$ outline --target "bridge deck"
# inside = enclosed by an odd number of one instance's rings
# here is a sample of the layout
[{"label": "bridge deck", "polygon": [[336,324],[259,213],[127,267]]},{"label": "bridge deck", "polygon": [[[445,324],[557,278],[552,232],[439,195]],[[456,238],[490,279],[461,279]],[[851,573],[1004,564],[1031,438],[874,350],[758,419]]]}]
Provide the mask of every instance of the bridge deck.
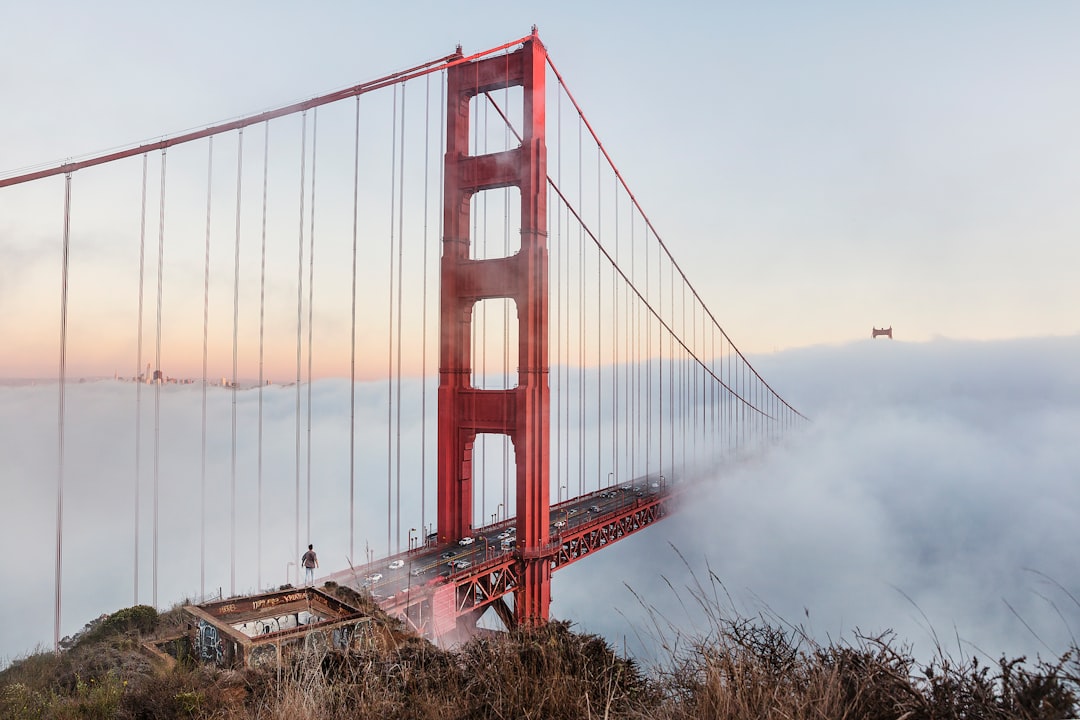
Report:
[{"label": "bridge deck", "polygon": [[[438,635],[433,626],[437,615],[445,614],[452,603],[454,617],[473,614],[493,604],[504,619],[508,610],[501,600],[518,586],[518,561],[523,557],[512,541],[515,535],[515,517],[478,529],[467,544],[429,544],[413,550],[334,573],[322,579],[369,592],[382,608],[427,635]],[[642,478],[632,482],[610,487],[551,506],[551,540],[547,546],[532,550],[532,554],[549,558],[553,572],[662,519],[670,513],[676,487],[660,478]]]}]

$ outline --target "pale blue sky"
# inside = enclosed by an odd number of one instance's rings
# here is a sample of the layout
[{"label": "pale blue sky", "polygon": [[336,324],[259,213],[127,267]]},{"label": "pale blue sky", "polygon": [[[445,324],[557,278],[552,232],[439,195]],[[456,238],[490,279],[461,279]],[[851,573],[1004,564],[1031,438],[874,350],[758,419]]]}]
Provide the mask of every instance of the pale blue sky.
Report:
[{"label": "pale blue sky", "polygon": [[[1078,332],[1080,242],[1080,5],[1071,2],[739,3],[508,3],[188,3],[181,7],[129,2],[50,2],[6,6],[0,24],[0,82],[4,94],[2,171],[93,152],[238,116],[365,80],[451,52],[457,43],[474,52],[526,34],[533,24],[653,222],[735,342],[753,353],[868,336],[871,325],[893,325],[899,338],[997,338]],[[5,253],[28,252],[16,239],[0,237]]]}]

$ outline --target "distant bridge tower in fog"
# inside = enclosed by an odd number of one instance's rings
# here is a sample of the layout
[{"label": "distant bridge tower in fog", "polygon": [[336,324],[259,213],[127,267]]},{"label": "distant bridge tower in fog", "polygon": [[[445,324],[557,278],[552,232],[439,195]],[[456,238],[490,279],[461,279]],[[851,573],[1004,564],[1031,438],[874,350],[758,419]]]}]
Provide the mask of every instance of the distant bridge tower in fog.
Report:
[{"label": "distant bridge tower in fog", "polygon": [[872,338],[875,338],[879,336],[886,336],[890,339],[893,339],[892,328],[891,326],[887,328],[883,328],[879,329],[875,327],[872,328]]}]

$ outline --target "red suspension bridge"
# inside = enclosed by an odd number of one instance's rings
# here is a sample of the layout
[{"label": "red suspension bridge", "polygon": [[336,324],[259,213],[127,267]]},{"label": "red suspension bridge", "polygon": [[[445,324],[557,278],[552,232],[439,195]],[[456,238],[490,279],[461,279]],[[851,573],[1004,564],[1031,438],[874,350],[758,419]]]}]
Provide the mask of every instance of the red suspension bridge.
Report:
[{"label": "red suspension bridge", "polygon": [[[158,604],[160,554],[198,538],[198,592],[227,583],[229,592],[267,586],[264,567],[292,566],[309,542],[317,542],[330,579],[368,588],[384,607],[434,638],[469,629],[490,606],[507,627],[547,619],[553,572],[665,518],[699,478],[781,439],[803,419],[750,365],[703,302],[631,191],[534,31],[531,35],[468,57],[460,52],[382,78],[273,110],[99,155],[0,176],[0,214],[11,237],[36,237],[58,260],[39,278],[30,266],[14,293],[25,311],[4,321],[13,375],[38,378],[42,357],[58,363],[55,425],[55,639],[59,644],[65,569],[73,551],[67,493],[111,462],[69,441],[84,430],[76,404],[97,408],[71,381],[76,377],[115,377],[133,417],[121,435],[123,497],[109,520],[131,538],[130,572],[135,603],[149,590]],[[172,487],[197,500],[177,532],[169,529]],[[197,428],[196,444],[178,442],[182,422]],[[326,410],[325,394],[346,400]]]}]

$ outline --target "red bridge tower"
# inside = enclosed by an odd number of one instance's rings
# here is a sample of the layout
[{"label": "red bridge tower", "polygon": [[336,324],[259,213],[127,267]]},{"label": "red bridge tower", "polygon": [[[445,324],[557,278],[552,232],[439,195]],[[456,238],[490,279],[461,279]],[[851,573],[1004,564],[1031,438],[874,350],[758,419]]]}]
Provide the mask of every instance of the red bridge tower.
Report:
[{"label": "red bridge tower", "polygon": [[[547,618],[550,599],[549,510],[548,263],[546,212],[545,76],[546,52],[534,30],[532,37],[513,53],[458,64],[447,71],[448,96],[444,190],[444,232],[441,265],[441,319],[438,458],[438,532],[440,542],[451,542],[472,533],[472,448],[477,433],[508,434],[515,448],[517,532],[520,573],[514,601],[514,621],[525,625]],[[482,299],[513,298],[518,318],[518,386],[502,390],[482,390],[471,385],[472,316],[475,304]],[[472,196],[480,191],[514,186],[520,189],[521,250],[507,258],[471,259],[470,212]],[[487,92],[514,86],[523,87],[523,141],[517,149],[482,155],[469,155],[470,100]]]}]

